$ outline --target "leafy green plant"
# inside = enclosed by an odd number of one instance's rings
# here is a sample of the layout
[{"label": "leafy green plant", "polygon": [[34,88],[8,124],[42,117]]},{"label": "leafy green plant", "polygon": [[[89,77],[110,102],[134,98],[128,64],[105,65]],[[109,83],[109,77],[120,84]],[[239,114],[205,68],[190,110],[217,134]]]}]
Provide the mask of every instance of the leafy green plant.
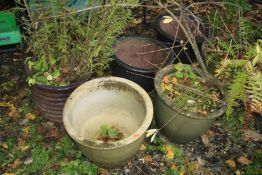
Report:
[{"label": "leafy green plant", "polygon": [[88,175],[96,175],[98,170],[98,167],[96,165],[87,163],[88,162],[82,161],[81,161],[77,159],[77,160],[72,161],[66,164],[62,164],[61,170],[61,174],[62,173],[69,175],[83,174]]},{"label": "leafy green plant", "polygon": [[241,14],[248,12],[251,8],[251,6],[248,1],[244,0],[223,0],[220,5],[215,5],[211,3],[213,6],[209,12],[207,16],[210,25],[213,31],[213,34],[217,35],[222,34],[226,34],[229,30],[228,26],[233,25],[238,25],[238,23],[240,19]]},{"label": "leafy green plant", "polygon": [[73,141],[69,136],[63,136],[65,137],[61,138],[60,142],[56,143],[55,148],[57,155],[58,158],[65,157],[65,156],[70,158],[71,157],[80,157],[81,155],[81,153],[74,142]]},{"label": "leafy green plant", "polygon": [[228,92],[230,96],[229,100],[228,101],[228,107],[226,113],[227,116],[231,116],[234,110],[234,106],[235,108],[239,103],[239,101],[245,101],[246,96],[245,93],[245,86],[247,79],[247,74],[244,70],[243,72],[238,72],[238,73],[235,78],[229,86],[229,88]]},{"label": "leafy green plant", "polygon": [[[57,19],[56,17],[46,20],[41,20],[36,27],[29,22],[27,32],[29,37],[26,37],[28,47],[27,51],[37,57],[34,58],[31,57],[27,59],[27,63],[31,71],[31,75],[28,79],[29,86],[37,82],[42,84],[51,85],[68,85],[69,83],[76,82],[83,79],[87,79],[91,75],[104,71],[109,65],[112,54],[112,46],[115,41],[117,36],[122,32],[131,17],[131,13],[128,9],[113,5],[118,1],[114,0],[111,3],[111,7],[100,8],[95,14],[90,13],[88,17],[79,15],[67,15],[62,18]],[[133,2],[138,2],[135,0],[127,0],[122,3]],[[71,13],[66,8],[63,13]]]},{"label": "leafy green plant", "polygon": [[161,85],[162,90],[172,99],[177,106],[183,109],[191,112],[200,113],[205,115],[209,112],[213,112],[221,106],[221,99],[220,101],[221,95],[219,90],[214,87],[207,87],[204,80],[202,80],[200,76],[197,76],[196,72],[197,68],[194,72],[191,66],[179,63],[175,65],[175,69],[174,73],[167,75],[162,78]]},{"label": "leafy green plant", "polygon": [[[228,79],[228,106],[226,114],[229,116],[233,113],[235,108],[240,102],[244,103],[247,108],[251,108],[250,110],[254,112],[261,113],[262,111],[262,97],[261,93],[262,89],[262,75],[261,71],[262,59],[262,40],[258,40],[256,43],[244,49],[245,52],[242,59],[234,59],[236,60],[226,59],[221,62],[219,67],[216,71],[216,76],[221,79]],[[249,103],[251,105],[246,105]]]},{"label": "leafy green plant", "polygon": [[28,172],[35,173],[39,172],[40,171],[47,165],[52,161],[49,159],[50,153],[50,151],[45,149],[45,148],[39,146],[37,147],[32,149],[32,164],[29,165],[29,167],[27,167]]},{"label": "leafy green plant", "polygon": [[98,140],[101,140],[106,143],[108,142],[117,141],[123,138],[123,133],[122,133],[116,128],[112,126],[106,125],[102,125],[100,128]]},{"label": "leafy green plant", "polygon": [[261,38],[262,32],[262,30],[261,25],[255,22],[241,16],[239,24],[239,29],[240,35],[244,43],[247,44],[251,43],[259,38]]}]

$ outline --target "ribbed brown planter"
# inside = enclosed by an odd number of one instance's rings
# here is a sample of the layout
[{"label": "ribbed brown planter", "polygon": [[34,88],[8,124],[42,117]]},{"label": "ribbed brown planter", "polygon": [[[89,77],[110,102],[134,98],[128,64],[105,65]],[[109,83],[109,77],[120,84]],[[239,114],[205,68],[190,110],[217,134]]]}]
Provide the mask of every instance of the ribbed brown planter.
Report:
[{"label": "ribbed brown planter", "polygon": [[[55,86],[43,85],[39,83],[33,84],[35,85],[30,86],[34,99],[36,107],[40,110],[42,116],[47,119],[54,122],[62,123],[63,111],[64,105],[68,97],[74,89],[75,89],[80,85],[87,81],[88,79],[84,80],[86,81],[82,81],[74,83],[73,83],[67,86]],[[30,71],[28,67],[26,65],[25,67],[27,75],[30,75]]]},{"label": "ribbed brown planter", "polygon": [[64,105],[68,97],[75,88],[76,88],[84,82],[79,82],[66,86],[60,87],[37,84],[33,85],[31,88],[35,102],[36,105],[39,109],[42,115],[47,119],[54,122],[58,122],[61,123],[62,121],[62,117]]}]

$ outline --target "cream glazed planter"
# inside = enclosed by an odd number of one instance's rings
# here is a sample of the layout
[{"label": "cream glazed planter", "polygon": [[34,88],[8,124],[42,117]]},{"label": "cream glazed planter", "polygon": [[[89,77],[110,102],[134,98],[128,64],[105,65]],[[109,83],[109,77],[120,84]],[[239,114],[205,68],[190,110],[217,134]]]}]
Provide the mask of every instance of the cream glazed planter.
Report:
[{"label": "cream glazed planter", "polygon": [[[131,81],[126,79],[115,77],[104,77],[89,81],[80,86],[71,94],[66,103],[64,108],[63,117],[64,126],[68,133],[76,142],[82,152],[86,155],[88,159],[101,166],[110,168],[124,164],[128,159],[135,155],[141,146],[144,140],[146,131],[149,127],[153,118],[153,107],[152,102],[149,96],[142,87]],[[108,125],[113,126],[122,132],[125,138],[111,143],[104,143],[98,140],[99,133],[101,125]]]}]

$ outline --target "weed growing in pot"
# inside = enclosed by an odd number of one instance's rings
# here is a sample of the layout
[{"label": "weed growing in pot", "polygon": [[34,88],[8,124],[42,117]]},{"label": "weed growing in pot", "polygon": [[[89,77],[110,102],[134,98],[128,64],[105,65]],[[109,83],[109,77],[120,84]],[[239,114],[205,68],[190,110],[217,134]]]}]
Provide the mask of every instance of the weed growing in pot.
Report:
[{"label": "weed growing in pot", "polygon": [[105,143],[117,141],[123,139],[123,133],[116,128],[117,127],[106,125],[102,125],[100,128],[99,134],[100,134],[97,139],[103,141]]},{"label": "weed growing in pot", "polygon": [[219,90],[215,87],[210,87],[206,85],[205,81],[200,78],[195,72],[192,67],[193,66],[185,65],[180,63],[175,65],[175,72],[164,76],[161,81],[161,88],[167,95],[178,107],[182,108],[187,111],[203,114],[205,115],[210,112],[213,112],[221,107],[221,98],[222,96]]}]

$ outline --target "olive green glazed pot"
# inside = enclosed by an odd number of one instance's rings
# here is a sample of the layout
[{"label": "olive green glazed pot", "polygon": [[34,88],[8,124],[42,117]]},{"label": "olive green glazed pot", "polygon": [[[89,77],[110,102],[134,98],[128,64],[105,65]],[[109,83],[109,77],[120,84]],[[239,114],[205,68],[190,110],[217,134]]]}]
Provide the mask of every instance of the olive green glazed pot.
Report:
[{"label": "olive green glazed pot", "polygon": [[[222,104],[221,108],[213,112],[206,115],[186,111],[180,108],[174,103],[170,97],[162,91],[161,86],[161,81],[164,76],[175,72],[175,65],[171,65],[161,70],[157,73],[154,81],[155,87],[157,93],[156,97],[154,101],[155,114],[155,118],[156,124],[158,128],[162,128],[160,131],[172,142],[181,144],[189,142],[195,139],[200,136],[204,133],[211,127],[215,120],[215,119],[224,114],[226,107],[226,103]],[[223,101],[225,101],[225,95],[224,91],[218,81],[213,80],[213,84],[218,88],[223,96]]]},{"label": "olive green glazed pot", "polygon": [[[131,81],[126,79],[115,77],[104,77],[89,81],[80,86],[71,94],[66,103],[64,108],[63,117],[64,126],[68,133],[76,142],[81,150],[87,157],[90,160],[102,167],[111,168],[122,165],[130,158],[135,155],[141,146],[144,140],[146,131],[149,127],[152,121],[153,115],[153,105],[149,96],[142,87]],[[97,139],[100,135],[100,127],[103,125],[113,126],[123,133],[124,138],[118,141],[108,143],[104,143]]]}]

